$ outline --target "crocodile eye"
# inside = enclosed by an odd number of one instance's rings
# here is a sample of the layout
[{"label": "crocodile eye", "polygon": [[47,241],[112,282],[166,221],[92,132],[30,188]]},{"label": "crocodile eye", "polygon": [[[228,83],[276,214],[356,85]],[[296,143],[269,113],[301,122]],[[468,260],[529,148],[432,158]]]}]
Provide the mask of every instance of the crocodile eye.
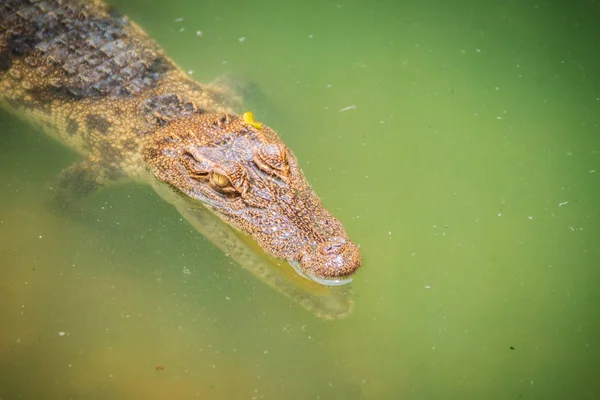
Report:
[{"label": "crocodile eye", "polygon": [[214,169],[210,174],[210,182],[213,188],[224,194],[233,195],[245,195],[249,189],[249,185],[247,172],[240,164],[235,163],[228,165],[225,169],[218,167]]},{"label": "crocodile eye", "polygon": [[232,185],[228,177],[222,174],[213,171],[212,176],[212,181],[215,185],[216,186],[220,188],[226,188]]}]

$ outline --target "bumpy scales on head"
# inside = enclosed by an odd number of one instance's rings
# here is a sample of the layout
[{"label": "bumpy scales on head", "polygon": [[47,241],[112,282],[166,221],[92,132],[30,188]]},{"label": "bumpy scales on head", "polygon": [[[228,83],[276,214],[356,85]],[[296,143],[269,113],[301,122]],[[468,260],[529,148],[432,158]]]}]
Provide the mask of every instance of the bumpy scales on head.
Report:
[{"label": "bumpy scales on head", "polygon": [[361,257],[357,246],[350,241],[341,223],[324,208],[304,177],[296,158],[272,129],[254,121],[250,112],[240,116],[199,112],[170,123],[160,129],[145,149],[144,156],[152,171],[158,179],[171,185],[186,196],[201,202],[224,220],[238,229],[249,234],[269,253],[276,257],[285,259],[310,278],[324,284],[344,283],[361,265]]}]

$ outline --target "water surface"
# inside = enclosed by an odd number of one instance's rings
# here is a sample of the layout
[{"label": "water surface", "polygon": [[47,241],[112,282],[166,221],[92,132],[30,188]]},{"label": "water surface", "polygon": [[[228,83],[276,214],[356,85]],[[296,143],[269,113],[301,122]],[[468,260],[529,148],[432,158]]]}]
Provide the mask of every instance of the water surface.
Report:
[{"label": "water surface", "polygon": [[598,2],[481,1],[236,2],[179,0],[115,1],[111,3],[144,27],[187,72],[204,83],[226,74],[242,84],[257,118],[275,128],[300,159],[304,172],[329,209],[341,220],[364,253],[364,267],[353,283],[356,309],[346,320],[322,322],[241,269],[183,221],[176,211],[145,186],[123,185],[94,195],[66,216],[49,208],[52,180],[78,157],[30,126],[5,113],[0,115],[0,398],[6,399],[484,399],[600,399],[600,319],[598,315],[600,270],[600,37],[597,25]]}]

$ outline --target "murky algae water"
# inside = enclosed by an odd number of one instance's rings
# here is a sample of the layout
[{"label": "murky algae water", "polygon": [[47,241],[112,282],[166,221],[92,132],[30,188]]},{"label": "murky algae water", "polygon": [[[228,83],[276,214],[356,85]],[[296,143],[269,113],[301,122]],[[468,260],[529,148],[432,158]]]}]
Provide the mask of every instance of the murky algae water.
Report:
[{"label": "murky algae water", "polygon": [[298,156],[311,183],[363,250],[365,265],[353,284],[356,308],[345,320],[322,322],[241,269],[195,231],[149,188],[123,185],[92,196],[66,215],[50,208],[52,179],[78,156],[6,113],[0,115],[0,399],[600,399],[600,289],[600,57],[597,1],[442,1],[334,2],[123,0],[112,3],[147,29],[186,70],[205,83],[225,74],[241,83],[258,118],[274,127]]}]

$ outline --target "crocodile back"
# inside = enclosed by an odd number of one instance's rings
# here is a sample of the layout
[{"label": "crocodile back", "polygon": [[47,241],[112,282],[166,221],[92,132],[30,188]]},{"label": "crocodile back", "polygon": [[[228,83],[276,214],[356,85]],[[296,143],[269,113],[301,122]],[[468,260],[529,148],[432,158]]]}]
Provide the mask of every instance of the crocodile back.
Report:
[{"label": "crocodile back", "polygon": [[138,26],[100,1],[60,0],[4,0],[0,5],[0,101],[21,116],[43,128],[47,133],[81,153],[85,154],[113,169],[122,170],[127,175],[138,175],[144,167],[141,150],[145,142],[165,121],[204,110],[219,111],[230,111],[212,91],[191,79],[167,57],[157,44]]}]

